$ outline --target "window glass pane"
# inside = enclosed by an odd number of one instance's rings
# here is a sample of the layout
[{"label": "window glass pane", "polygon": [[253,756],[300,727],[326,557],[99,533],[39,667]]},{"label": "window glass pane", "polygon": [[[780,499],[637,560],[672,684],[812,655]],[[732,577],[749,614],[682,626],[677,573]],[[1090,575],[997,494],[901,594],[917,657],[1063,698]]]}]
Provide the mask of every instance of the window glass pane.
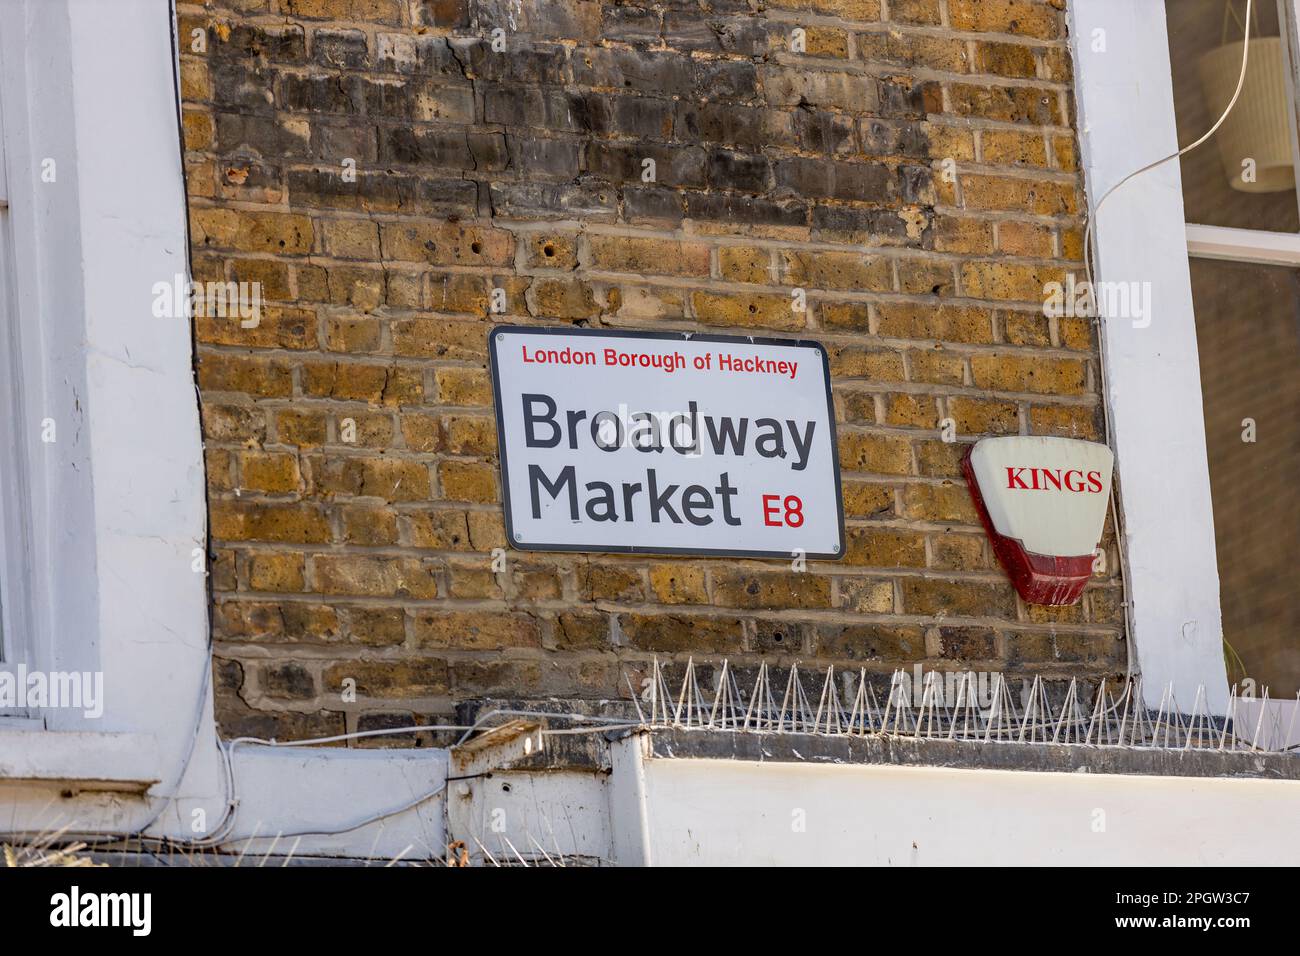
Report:
[{"label": "window glass pane", "polygon": [[1269,686],[1273,698],[1294,697],[1300,685],[1300,472],[1300,270],[1282,267],[1192,259],[1191,268],[1224,627],[1230,681],[1252,678],[1260,688]]},{"label": "window glass pane", "polygon": [[[1300,231],[1295,178],[1295,115],[1291,102],[1291,73],[1279,27],[1280,17],[1276,0],[1255,0],[1246,80],[1239,99],[1227,119],[1210,140],[1180,159],[1186,221],[1193,223],[1284,232]],[[1245,6],[1244,0],[1165,0],[1179,146],[1191,144],[1212,127],[1230,101],[1240,74]]]}]

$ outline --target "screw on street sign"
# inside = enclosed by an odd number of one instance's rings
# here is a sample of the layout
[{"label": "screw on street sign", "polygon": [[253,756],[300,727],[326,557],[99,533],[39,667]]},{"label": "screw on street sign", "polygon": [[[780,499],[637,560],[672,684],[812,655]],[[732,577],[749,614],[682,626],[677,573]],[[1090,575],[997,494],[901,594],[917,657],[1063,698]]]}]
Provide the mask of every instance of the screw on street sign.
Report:
[{"label": "screw on street sign", "polygon": [[844,553],[843,517],[834,415],[826,351],[816,342],[742,337],[503,326],[491,331],[491,356],[508,538],[526,550],[639,552],[788,558],[797,551],[809,558],[836,559]]}]

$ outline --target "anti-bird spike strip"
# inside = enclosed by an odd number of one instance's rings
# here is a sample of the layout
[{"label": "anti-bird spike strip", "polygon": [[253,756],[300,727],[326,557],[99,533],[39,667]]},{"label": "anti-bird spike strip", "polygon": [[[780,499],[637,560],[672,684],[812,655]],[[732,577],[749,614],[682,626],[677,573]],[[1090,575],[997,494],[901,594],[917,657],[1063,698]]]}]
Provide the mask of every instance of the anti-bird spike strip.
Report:
[{"label": "anti-bird spike strip", "polygon": [[[742,690],[736,670],[727,658],[715,665],[685,661],[678,694],[670,693],[666,665],[655,657],[650,678],[647,727],[755,733],[807,733],[834,736],[893,736],[979,743],[1012,742],[1033,745],[1112,747],[1135,749],[1279,752],[1260,742],[1288,738],[1276,717],[1266,728],[1263,714],[1243,713],[1237,687],[1233,687],[1225,718],[1210,715],[1204,684],[1195,688],[1189,713],[1178,707],[1176,687],[1166,684],[1154,712],[1142,703],[1141,677],[1127,679],[1117,697],[1104,678],[1087,697],[1077,678],[1070,678],[1058,707],[1051,704],[1050,679],[1038,674],[1017,676],[1023,682],[1018,696],[1005,675],[929,671],[918,678],[901,669],[891,673],[884,708],[879,705],[870,677],[865,669],[838,673],[833,665],[823,672],[815,710],[799,665],[792,663],[782,683],[765,660],[759,664],[750,690]],[[712,697],[701,683],[701,669],[708,667],[713,676]],[[783,686],[778,706],[772,686]],[[847,696],[842,697],[837,682],[844,682]]]}]

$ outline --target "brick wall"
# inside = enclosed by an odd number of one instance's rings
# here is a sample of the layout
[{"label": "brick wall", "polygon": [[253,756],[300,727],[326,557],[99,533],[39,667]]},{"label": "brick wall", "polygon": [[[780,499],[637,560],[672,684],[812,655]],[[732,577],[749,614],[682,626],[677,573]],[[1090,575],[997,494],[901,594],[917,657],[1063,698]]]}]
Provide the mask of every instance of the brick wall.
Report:
[{"label": "brick wall", "polygon": [[[990,553],[957,468],[967,443],[985,434],[1100,435],[1096,338],[1087,320],[1044,316],[1043,285],[1079,268],[1082,206],[1065,20],[1061,0],[645,0],[644,4],[562,0],[216,0],[180,5],[184,115],[195,279],[260,282],[268,304],[256,329],[222,317],[196,321],[209,487],[219,721],[224,732],[323,733],[451,713],[457,701],[483,697],[620,697],[653,657],[838,663],[882,675],[903,664],[1096,676],[1123,670],[1122,589],[1116,573],[1099,574],[1080,607],[1053,611],[1021,605]],[[488,329],[496,322],[745,332],[818,338],[830,353],[841,446],[849,554],[797,573],[781,562],[516,553],[494,569],[492,549],[505,548],[486,351]],[[505,289],[506,314],[490,315],[489,290]],[[791,288],[807,289],[808,312],[790,309]],[[345,678],[356,681],[356,702],[341,699]],[[655,182],[643,182],[644,159],[655,160]]]}]

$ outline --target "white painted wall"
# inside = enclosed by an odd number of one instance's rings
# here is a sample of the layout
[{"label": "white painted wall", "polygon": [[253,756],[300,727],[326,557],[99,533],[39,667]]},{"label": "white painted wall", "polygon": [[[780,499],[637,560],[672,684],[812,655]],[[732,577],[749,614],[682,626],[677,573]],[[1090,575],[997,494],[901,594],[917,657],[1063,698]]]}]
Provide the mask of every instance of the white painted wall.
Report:
[{"label": "white painted wall", "polygon": [[[1103,347],[1127,553],[1126,586],[1133,608],[1133,637],[1148,703],[1157,707],[1165,683],[1174,681],[1181,700],[1192,701],[1197,684],[1205,683],[1212,710],[1225,713],[1229,694],[1223,655],[1217,566],[1199,370],[1178,163],[1173,160],[1134,179],[1109,197],[1095,222],[1098,280],[1150,282],[1152,314],[1148,328],[1121,317],[1104,322]],[[1073,0],[1069,5],[1083,162],[1090,205],[1132,171],[1178,150],[1163,2],[1155,0]],[[1105,39],[1105,52],[1093,51],[1096,39]]]},{"label": "white painted wall", "polygon": [[[42,446],[31,428],[35,617],[25,661],[31,668],[104,671],[105,709],[98,721],[67,710],[48,711],[32,724],[0,728],[0,796],[6,832],[131,832],[157,818],[147,833],[191,840],[211,832],[223,819],[229,795],[212,714],[205,577],[194,569],[194,552],[206,544],[205,480],[188,320],[153,316],[153,284],[188,275],[185,201],[173,71],[172,14],[168,0],[0,0],[0,36],[6,133],[19,148],[8,157],[18,263],[24,406],[13,415],[30,423],[48,415],[57,421],[58,441]],[[246,743],[234,755],[239,806],[231,847],[266,853],[271,841],[241,838],[264,834],[335,830],[403,805],[444,783],[447,759],[443,751],[279,750]],[[296,853],[387,859],[443,846],[443,803],[437,798],[376,823],[338,834],[302,837]],[[55,159],[55,182],[40,179],[44,159]]]},{"label": "white painted wall", "polygon": [[[88,720],[80,710],[52,709],[39,715],[45,729],[6,732],[5,747],[32,779],[58,778],[80,758],[99,775],[147,775],[158,795],[192,794],[168,808],[167,822],[187,832],[193,806],[219,811],[219,769],[207,676],[206,581],[191,563],[206,539],[203,466],[188,324],[184,317],[161,319],[152,315],[153,283],[188,273],[184,194],[172,66],[170,9],[166,0],[5,0],[3,40],[6,130],[18,148],[9,157],[24,384],[22,416],[27,425],[34,550],[34,617],[25,661],[32,669],[103,671],[104,716]],[[46,825],[49,817],[91,828],[109,823],[73,800],[42,809],[15,808],[14,824]],[[117,804],[110,825],[131,828],[147,822],[157,805]],[[37,424],[44,416],[55,420],[57,441],[41,444]],[[109,768],[93,755],[114,750],[126,756]]]},{"label": "white painted wall", "polygon": [[1293,863],[1300,855],[1300,820],[1294,809],[1300,797],[1300,782],[1128,776],[700,760],[655,759],[645,762],[650,862],[654,865],[893,865],[1273,865]]}]

